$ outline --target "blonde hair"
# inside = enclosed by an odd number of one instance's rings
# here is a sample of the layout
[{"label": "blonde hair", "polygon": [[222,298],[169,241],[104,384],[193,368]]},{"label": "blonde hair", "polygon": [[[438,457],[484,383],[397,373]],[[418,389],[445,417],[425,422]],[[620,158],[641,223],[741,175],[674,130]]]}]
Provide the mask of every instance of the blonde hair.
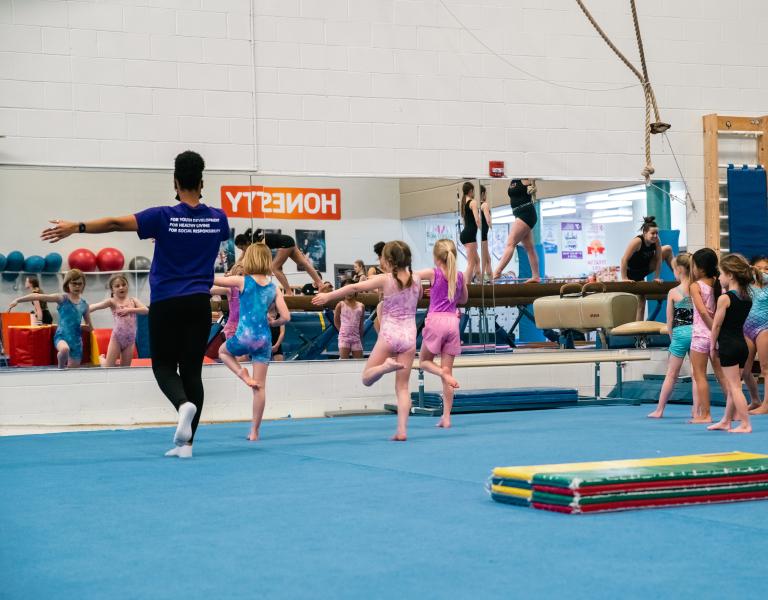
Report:
[{"label": "blonde hair", "polygon": [[457,252],[455,244],[451,239],[439,239],[435,244],[433,250],[433,256],[435,261],[439,261],[445,264],[447,272],[448,292],[448,297],[452,302],[456,294],[458,280],[457,257]]},{"label": "blonde hair", "polygon": [[85,288],[86,282],[85,275],[81,270],[77,269],[70,269],[66,274],[63,281],[63,290],[68,293],[70,292],[69,286],[71,282],[81,279],[83,280],[83,289]]},{"label": "blonde hair", "polygon": [[[382,258],[392,267],[392,274],[400,290],[404,289],[413,285],[413,280],[411,268],[411,251],[409,247],[405,242],[399,241],[393,241],[386,243],[382,251]],[[407,269],[409,275],[407,283],[403,285],[397,276],[398,270]]]},{"label": "blonde hair", "polygon": [[128,288],[129,286],[129,282],[126,276],[122,274],[118,273],[111,276],[108,282],[108,287],[110,291],[110,296],[112,296],[113,292],[112,288],[114,283],[119,280],[123,280]]},{"label": "blonde hair", "polygon": [[681,267],[685,271],[687,276],[690,278],[691,274],[691,254],[687,252],[680,252],[674,259],[675,265]]},{"label": "blonde hair", "polygon": [[248,246],[241,260],[242,266],[245,274],[252,275],[267,275],[271,274],[272,268],[272,255],[270,249],[262,242],[257,242]]}]

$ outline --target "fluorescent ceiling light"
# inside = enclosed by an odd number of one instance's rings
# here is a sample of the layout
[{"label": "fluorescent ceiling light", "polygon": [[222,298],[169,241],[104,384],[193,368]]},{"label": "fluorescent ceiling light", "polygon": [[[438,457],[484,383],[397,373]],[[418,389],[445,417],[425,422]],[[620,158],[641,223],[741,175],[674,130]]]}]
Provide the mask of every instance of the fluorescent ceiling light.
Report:
[{"label": "fluorescent ceiling light", "polygon": [[565,198],[561,199],[546,200],[541,202],[541,206],[542,210],[566,207],[571,208],[576,207],[576,203],[575,199],[571,198]]},{"label": "fluorescent ceiling light", "polygon": [[622,216],[607,216],[609,217],[594,218],[591,222],[601,224],[611,223],[628,222],[632,220],[632,217]]},{"label": "fluorescent ceiling light", "polygon": [[575,207],[572,208],[564,207],[561,208],[543,209],[541,212],[542,216],[548,217],[551,216],[560,216],[574,214],[578,211]]},{"label": "fluorescent ceiling light", "polygon": [[622,188],[618,188],[610,191],[609,194],[611,196],[617,196],[642,193],[641,194],[645,195],[645,186],[640,185],[636,186]]},{"label": "fluorescent ceiling light", "polygon": [[633,217],[633,211],[628,209],[618,209],[616,210],[601,210],[595,211],[592,215],[593,220],[597,218],[616,216]]},{"label": "fluorescent ceiling light", "polygon": [[631,207],[633,203],[630,200],[607,200],[599,202],[589,203],[584,207],[588,210],[600,210],[618,208],[626,208]]},{"label": "fluorescent ceiling light", "polygon": [[607,201],[609,198],[609,194],[605,193],[603,194],[590,194],[585,197],[585,204],[589,204],[597,202]]}]

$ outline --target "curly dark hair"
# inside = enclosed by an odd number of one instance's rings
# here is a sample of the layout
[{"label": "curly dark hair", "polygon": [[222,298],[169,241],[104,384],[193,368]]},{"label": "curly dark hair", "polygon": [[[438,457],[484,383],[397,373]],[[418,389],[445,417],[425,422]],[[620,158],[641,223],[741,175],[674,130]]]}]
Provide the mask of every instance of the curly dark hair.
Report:
[{"label": "curly dark hair", "polygon": [[176,155],[175,162],[174,178],[178,183],[178,187],[183,190],[195,190],[199,188],[202,180],[202,173],[205,167],[204,159],[198,153],[189,150]]}]

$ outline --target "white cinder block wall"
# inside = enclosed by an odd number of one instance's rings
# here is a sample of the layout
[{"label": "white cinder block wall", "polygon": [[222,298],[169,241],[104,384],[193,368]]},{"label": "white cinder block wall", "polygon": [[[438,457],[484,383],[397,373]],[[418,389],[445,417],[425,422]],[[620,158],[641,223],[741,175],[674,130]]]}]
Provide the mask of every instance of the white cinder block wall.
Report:
[{"label": "white cinder block wall", "polygon": [[[597,36],[572,0],[443,0],[465,28],[436,0],[135,0],[77,1],[1,0],[0,5],[0,129],[0,159],[3,163],[167,167],[174,153],[190,146],[200,149],[212,168],[249,169],[278,173],[484,175],[490,158],[506,160],[508,173],[556,177],[635,178],[642,167],[642,96],[633,79]],[[711,112],[752,115],[766,113],[768,91],[767,42],[762,30],[768,18],[768,4],[759,0],[639,0],[638,5],[650,69],[663,117],[674,125],[670,135],[700,210],[690,215],[690,245],[703,243],[701,115]],[[590,0],[595,16],[629,57],[637,59],[627,2]],[[655,139],[657,176],[679,177],[666,145]],[[511,65],[571,88],[554,86],[532,78]],[[501,58],[479,44],[476,35]]]}]

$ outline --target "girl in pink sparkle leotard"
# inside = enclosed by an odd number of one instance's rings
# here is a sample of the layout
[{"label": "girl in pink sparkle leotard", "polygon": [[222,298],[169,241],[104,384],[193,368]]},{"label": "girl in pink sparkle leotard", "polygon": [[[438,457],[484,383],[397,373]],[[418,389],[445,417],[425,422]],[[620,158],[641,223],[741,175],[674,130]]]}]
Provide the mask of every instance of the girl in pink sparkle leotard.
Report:
[{"label": "girl in pink sparkle leotard", "polygon": [[379,337],[367,361],[362,374],[363,385],[371,386],[387,373],[396,371],[395,388],[398,405],[397,429],[392,441],[407,441],[407,421],[411,406],[409,386],[410,373],[416,350],[416,328],[415,315],[418,301],[421,295],[421,284],[411,273],[411,250],[403,241],[392,241],[384,246],[381,261],[386,273],[374,276],[365,281],[354,284],[329,293],[321,293],[314,296],[311,302],[317,307],[342,298],[350,293],[383,290],[383,296]]},{"label": "girl in pink sparkle leotard", "polygon": [[132,361],[135,345],[137,327],[136,322],[136,314],[148,314],[148,308],[136,298],[128,296],[129,286],[127,278],[121,274],[115,274],[109,280],[110,297],[89,307],[90,312],[103,309],[110,308],[114,318],[114,324],[106,354],[100,356],[100,365],[106,367],[115,367],[119,358],[121,367],[129,367]]}]

